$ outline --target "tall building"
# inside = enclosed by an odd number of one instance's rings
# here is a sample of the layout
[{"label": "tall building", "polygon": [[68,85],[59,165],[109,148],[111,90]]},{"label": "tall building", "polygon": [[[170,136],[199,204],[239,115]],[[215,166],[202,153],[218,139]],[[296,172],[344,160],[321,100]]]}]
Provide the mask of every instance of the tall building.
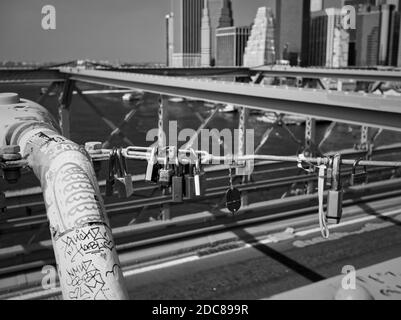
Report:
[{"label": "tall building", "polygon": [[401,25],[401,20],[400,22],[401,16],[400,11],[399,2],[393,1],[388,1],[389,5],[391,2],[391,17],[389,37],[389,42],[388,57],[387,64],[391,66],[398,66],[398,58],[400,54],[399,50],[401,31],[400,29]]},{"label": "tall building", "polygon": [[250,27],[246,26],[242,27],[234,27],[218,28],[216,31],[216,66],[242,66],[243,64],[244,53],[250,33]]},{"label": "tall building", "polygon": [[381,6],[381,16],[380,29],[379,52],[379,61],[378,61],[380,65],[386,65],[388,61],[389,37],[390,32],[391,12],[391,8],[389,5],[385,4]]},{"label": "tall building", "polygon": [[210,17],[211,41],[211,66],[215,65],[216,55],[216,30],[219,28],[233,27],[233,18],[232,5],[231,0],[208,0],[208,4]]},{"label": "tall building", "polygon": [[275,26],[273,14],[271,9],[266,7],[262,7],[258,9],[247,44],[244,54],[244,66],[249,67],[259,66],[263,65],[274,64],[276,60],[275,41]]},{"label": "tall building", "polygon": [[380,8],[377,6],[364,6],[359,9],[357,16],[356,33],[356,66],[376,66],[378,63],[379,39],[380,37]]},{"label": "tall building", "polygon": [[339,68],[348,66],[349,42],[349,33],[343,29],[341,9],[334,8],[330,8],[323,11],[313,13],[311,26],[310,49],[309,64],[315,66],[324,66],[334,68]]},{"label": "tall building", "polygon": [[166,65],[168,66],[172,66],[173,57],[174,49],[174,20],[173,13],[169,13],[171,14],[166,15],[165,19],[166,23]]},{"label": "tall building", "polygon": [[208,5],[208,0],[204,0],[204,5],[202,18],[201,25],[201,66],[204,67],[209,67],[211,64],[211,32],[210,19]]},{"label": "tall building", "polygon": [[[350,39],[349,40],[349,58],[348,65],[351,66],[355,66],[357,57],[356,59],[357,51],[356,53],[357,39],[357,27],[356,29],[352,29],[348,30]],[[376,1],[377,0],[342,0],[342,4],[339,8],[343,6],[353,6],[355,9],[355,14],[361,8],[368,5],[375,5]]]},{"label": "tall building", "polygon": [[202,13],[204,4],[204,0],[172,0],[172,10],[174,18],[174,43],[173,66],[178,67],[197,67],[201,65],[201,27]]},{"label": "tall building", "polygon": [[275,29],[276,51],[276,60],[284,59],[284,53],[289,57],[295,57],[289,62],[293,65],[298,64],[305,66],[308,60],[309,43],[310,15],[311,4],[310,0],[267,0],[266,2],[268,7],[272,8],[275,19]]},{"label": "tall building", "polygon": [[327,18],[326,14],[324,10],[320,11],[316,11],[311,14],[310,43],[309,41],[310,47],[308,64],[312,66],[324,66],[326,62],[327,36]]}]

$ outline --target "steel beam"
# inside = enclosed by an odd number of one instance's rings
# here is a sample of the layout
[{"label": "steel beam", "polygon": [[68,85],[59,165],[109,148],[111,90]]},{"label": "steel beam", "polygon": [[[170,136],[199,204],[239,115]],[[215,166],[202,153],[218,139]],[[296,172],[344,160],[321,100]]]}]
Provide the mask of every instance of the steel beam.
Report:
[{"label": "steel beam", "polygon": [[181,68],[165,67],[163,68],[110,68],[104,69],[110,71],[116,71],[129,73],[144,74],[156,75],[188,77],[219,77],[223,76],[244,77],[249,77],[251,73],[250,68],[242,67],[209,67],[205,68],[201,67],[197,68]]},{"label": "steel beam", "polygon": [[313,68],[309,67],[307,68],[295,67],[261,66],[263,67],[251,68],[251,71],[256,72],[263,72],[265,76],[278,77],[292,77],[294,78],[299,77],[316,79],[323,78],[327,78],[350,79],[362,81],[388,81],[401,82],[401,70],[378,70],[356,69],[341,69],[319,68]]},{"label": "steel beam", "polygon": [[39,83],[58,82],[65,81],[66,75],[60,72],[56,69],[49,70],[25,68],[20,68],[16,69],[10,68],[0,68],[0,84],[11,84],[15,83],[19,84],[26,83]]},{"label": "steel beam", "polygon": [[179,96],[220,103],[227,103],[244,106],[249,108],[301,115],[316,118],[399,131],[401,131],[401,110],[399,97],[384,97],[367,94],[324,91],[296,88],[287,88],[218,81],[211,81],[158,76],[137,75],[118,72],[113,72],[90,70],[79,70],[71,68],[64,68],[63,72],[68,73],[73,80],[103,85],[143,89],[141,90],[168,95]]}]

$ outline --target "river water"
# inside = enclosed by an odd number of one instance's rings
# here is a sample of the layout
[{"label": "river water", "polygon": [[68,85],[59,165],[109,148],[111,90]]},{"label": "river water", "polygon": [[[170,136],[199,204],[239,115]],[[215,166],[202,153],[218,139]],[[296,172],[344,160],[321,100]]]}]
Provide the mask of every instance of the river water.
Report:
[{"label": "river water", "polygon": [[[88,96],[108,118],[118,125],[126,113],[132,108],[137,108],[137,112],[125,128],[124,132],[131,141],[137,146],[149,146],[153,142],[145,140],[148,131],[157,127],[158,101],[158,96],[153,94],[145,94],[143,102],[140,106],[122,101],[122,93],[111,93],[107,94],[96,94]],[[105,141],[111,131],[100,118],[88,106],[79,96],[74,95],[71,110],[71,138],[76,142],[82,144],[88,141]],[[178,121],[178,132],[185,128],[197,129],[201,122],[193,111],[197,111],[205,118],[210,114],[211,109],[200,102],[168,102],[170,120]],[[287,155],[295,155],[301,146],[293,140],[285,129],[277,128],[270,136],[268,141],[262,148],[259,154]],[[359,140],[361,129],[357,126],[351,126],[344,124],[338,124],[323,147],[323,151],[330,151],[353,147]],[[37,100],[40,95],[41,85],[0,85],[0,92],[17,92],[22,98]],[[238,113],[219,113],[209,124],[208,128],[221,130],[227,128],[232,130],[238,127]],[[255,139],[254,145],[257,146],[262,136],[271,124],[259,121],[257,115],[249,116],[248,128],[254,129]],[[2,188],[7,190],[16,188],[20,189],[38,184],[37,180],[29,172],[14,186],[2,184]],[[387,144],[400,141],[400,134],[389,132],[383,132],[377,140],[377,145]],[[56,118],[57,115],[57,96],[51,96],[46,99],[43,104]],[[297,139],[304,141],[304,125],[291,125],[289,127]],[[329,122],[319,122],[317,126],[317,142],[322,138]],[[145,163],[141,162],[130,169],[134,174],[144,173]],[[127,146],[119,137],[112,140],[112,145],[119,146]],[[84,85],[81,89],[99,89],[99,87]]]}]

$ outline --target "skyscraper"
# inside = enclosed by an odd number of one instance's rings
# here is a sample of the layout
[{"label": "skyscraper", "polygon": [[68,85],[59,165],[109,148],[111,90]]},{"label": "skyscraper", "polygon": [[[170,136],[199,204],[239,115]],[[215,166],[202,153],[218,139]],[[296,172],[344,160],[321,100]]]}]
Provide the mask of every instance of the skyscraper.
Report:
[{"label": "skyscraper", "polygon": [[262,7],[258,9],[247,44],[244,54],[244,66],[248,67],[252,67],[271,64],[275,63],[276,56],[275,39],[275,26],[273,14],[271,9],[266,7]]},{"label": "skyscraper", "polygon": [[171,14],[166,15],[165,19],[166,21],[166,65],[168,66],[172,66],[173,57],[174,49],[174,20],[173,13],[169,13]]},{"label": "skyscraper", "polygon": [[174,65],[178,67],[186,66],[187,67],[202,66],[207,66],[207,56],[210,49],[210,61],[208,65],[214,65],[215,57],[216,35],[216,29],[220,27],[228,27],[233,26],[232,9],[231,0],[172,0],[172,11],[174,14],[174,53],[173,57]]},{"label": "skyscraper", "polygon": [[391,8],[389,5],[385,4],[381,6],[381,14],[380,31],[379,54],[379,64],[382,65],[386,65],[388,60],[389,37],[390,32],[391,12]]},{"label": "skyscraper", "polygon": [[298,57],[291,60],[291,64],[297,64],[306,65],[308,60],[310,19],[310,11],[311,5],[310,0],[267,0],[266,5],[272,9],[275,21],[276,60],[280,60],[284,58],[284,52],[287,56]]},{"label": "skyscraper", "polygon": [[393,66],[398,66],[399,47],[401,31],[400,29],[401,25],[401,20],[399,2],[394,1],[388,1],[388,3],[392,3],[391,6],[391,17],[389,37],[388,62],[388,65]]},{"label": "skyscraper", "polygon": [[337,68],[348,66],[349,34],[346,30],[343,29],[342,20],[341,9],[334,8],[330,8],[323,11],[313,13],[312,16],[310,46],[311,50],[310,51],[309,61],[310,65]]},{"label": "skyscraper", "polygon": [[204,0],[172,0],[172,10],[174,18],[174,43],[173,66],[180,67],[196,67],[201,65],[201,23]]},{"label": "skyscraper", "polygon": [[210,19],[208,5],[208,0],[204,0],[204,5],[202,17],[201,28],[201,66],[204,67],[209,67],[211,64],[211,32]]},{"label": "skyscraper", "polygon": [[211,38],[211,66],[215,65],[216,55],[216,30],[219,28],[233,27],[233,18],[232,5],[231,0],[208,0],[210,18]]},{"label": "skyscraper", "polygon": [[364,6],[359,9],[357,16],[356,35],[356,66],[376,66],[378,62],[378,54],[380,31],[380,8],[377,6]]},{"label": "skyscraper", "polygon": [[243,62],[245,47],[246,47],[250,32],[250,27],[245,26],[243,27],[232,27],[218,28],[216,31],[216,66],[242,66]]}]

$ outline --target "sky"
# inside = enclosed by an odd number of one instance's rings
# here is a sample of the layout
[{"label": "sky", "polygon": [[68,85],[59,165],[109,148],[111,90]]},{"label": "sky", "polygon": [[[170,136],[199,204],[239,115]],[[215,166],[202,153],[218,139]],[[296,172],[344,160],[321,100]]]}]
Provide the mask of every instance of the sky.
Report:
[{"label": "sky", "polygon": [[[170,0],[0,0],[0,61],[6,60],[36,62],[60,62],[78,59],[87,59],[129,62],[165,62],[165,15],[169,12]],[[233,0],[234,24],[238,26],[251,24],[256,14],[257,8],[268,4],[268,0]],[[44,5],[53,5],[56,10],[56,30],[43,30],[41,24],[44,16],[41,11]]]}]

